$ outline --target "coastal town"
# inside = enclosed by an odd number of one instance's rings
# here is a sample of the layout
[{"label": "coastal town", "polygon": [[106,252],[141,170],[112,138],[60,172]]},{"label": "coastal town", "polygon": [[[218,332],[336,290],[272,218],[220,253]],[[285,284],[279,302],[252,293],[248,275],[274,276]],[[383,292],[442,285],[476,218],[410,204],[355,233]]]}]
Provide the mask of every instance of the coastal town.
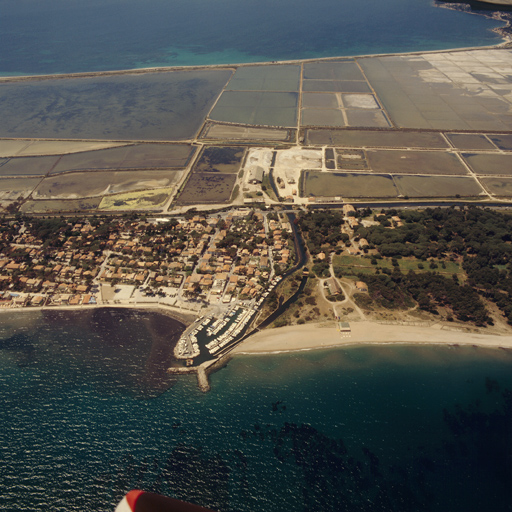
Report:
[{"label": "coastal town", "polygon": [[239,332],[295,260],[294,242],[288,217],[284,214],[261,212],[248,209],[239,209],[213,215],[192,214],[179,218],[153,218],[132,216],[115,218],[98,217],[79,219],[20,217],[2,222],[0,266],[0,308],[47,307],[87,307],[97,305],[127,305],[133,307],[155,303],[198,317],[209,315],[207,320],[187,332],[176,348],[176,357],[186,359],[198,356],[197,344],[193,342],[196,332],[212,322],[209,331],[215,341],[221,332],[218,343],[209,347],[211,354],[215,353]]}]

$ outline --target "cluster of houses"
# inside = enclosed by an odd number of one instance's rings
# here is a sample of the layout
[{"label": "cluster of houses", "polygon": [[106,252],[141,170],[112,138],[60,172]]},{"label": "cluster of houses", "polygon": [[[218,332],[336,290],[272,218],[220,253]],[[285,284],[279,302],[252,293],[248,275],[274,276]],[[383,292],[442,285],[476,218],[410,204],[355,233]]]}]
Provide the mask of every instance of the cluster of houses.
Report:
[{"label": "cluster of houses", "polygon": [[246,215],[237,217],[229,216],[223,221],[222,228],[210,237],[209,244],[200,254],[196,254],[199,258],[193,272],[185,278],[184,293],[190,296],[198,295],[208,299],[222,296],[223,302],[228,303],[235,297],[242,299],[250,299],[262,293],[272,273],[272,269],[286,270],[292,262],[288,234],[291,228],[288,223],[270,219],[266,227],[263,213],[255,212],[250,219]]},{"label": "cluster of houses", "polygon": [[228,214],[208,216],[199,215],[181,219],[98,219],[54,222],[55,228],[50,232],[44,232],[44,221],[37,219],[6,221],[0,234],[0,307],[13,307],[68,304],[73,305],[97,304],[101,284],[124,284],[156,291],[164,287],[183,288],[185,298],[199,296],[204,298],[223,295],[225,300],[233,296],[251,298],[261,292],[273,269],[284,270],[291,264],[290,226],[276,217],[267,222],[262,213],[245,210],[234,210]]},{"label": "cluster of houses", "polygon": [[[2,226],[0,261],[0,308],[13,307],[40,306],[54,304],[86,305],[95,303],[96,299],[92,289],[92,283],[96,274],[95,267],[103,262],[104,257],[88,249],[94,238],[88,234],[95,229],[89,224],[76,223],[65,227],[74,233],[73,237],[53,233],[54,246],[47,243],[47,238],[42,239],[31,231],[32,225],[26,221],[12,221]],[[83,246],[79,250],[75,247],[82,242]]]}]

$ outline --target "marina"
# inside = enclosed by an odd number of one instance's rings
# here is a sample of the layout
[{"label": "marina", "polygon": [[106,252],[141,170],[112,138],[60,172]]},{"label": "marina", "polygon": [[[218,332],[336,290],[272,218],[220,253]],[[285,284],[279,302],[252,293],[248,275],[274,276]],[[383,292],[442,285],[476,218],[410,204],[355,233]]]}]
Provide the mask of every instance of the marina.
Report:
[{"label": "marina", "polygon": [[229,309],[221,316],[215,319],[211,316],[200,317],[197,321],[187,328],[178,341],[174,350],[174,354],[177,359],[190,361],[200,357],[205,360],[218,357],[220,352],[224,352],[228,349],[232,349],[243,337],[247,328],[269,294],[282,280],[282,276],[277,276],[270,281],[266,290],[249,306],[238,306]]}]

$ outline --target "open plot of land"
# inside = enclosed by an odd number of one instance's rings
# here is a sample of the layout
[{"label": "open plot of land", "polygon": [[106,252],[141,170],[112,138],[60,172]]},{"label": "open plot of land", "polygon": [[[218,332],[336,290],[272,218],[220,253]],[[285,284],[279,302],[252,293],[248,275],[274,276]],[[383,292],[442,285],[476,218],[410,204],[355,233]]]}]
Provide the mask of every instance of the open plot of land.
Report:
[{"label": "open plot of land", "polygon": [[510,78],[511,49],[482,49],[459,52],[430,53],[418,55],[409,55],[356,58],[367,78],[392,121],[394,126],[402,128],[418,128],[442,130],[508,131],[512,129],[512,82]]},{"label": "open plot of land", "polygon": [[415,198],[426,197],[475,197],[485,193],[473,177],[454,176],[421,176],[399,175],[394,177],[402,195]]},{"label": "open plot of land", "polygon": [[348,80],[344,81],[334,80],[313,80],[303,80],[302,90],[308,92],[331,92],[354,93],[368,93],[372,91],[366,81],[358,81]]},{"label": "open plot of land", "polygon": [[214,146],[205,148],[194,168],[194,172],[201,172],[232,173],[236,173],[240,170],[241,161],[244,155],[244,149],[239,147],[231,147],[227,146],[219,147]]},{"label": "open plot of land", "polygon": [[0,137],[14,137],[66,139],[137,140],[184,140],[195,136],[214,102],[231,76],[233,71],[226,69],[201,70],[105,75],[81,78],[31,79],[20,82],[0,82]]},{"label": "open plot of land", "polygon": [[367,156],[371,169],[377,172],[386,173],[427,174],[462,175],[467,174],[467,170],[456,155],[447,152],[433,151],[379,150],[367,150]]},{"label": "open plot of land", "polygon": [[302,96],[302,108],[338,108],[341,106],[338,100],[338,94],[322,93],[304,93]]},{"label": "open plot of land", "polygon": [[364,76],[356,62],[352,59],[339,62],[313,62],[304,64],[304,68],[303,75],[305,79],[341,80],[365,80]]},{"label": "open plot of land", "polygon": [[346,113],[349,126],[356,127],[379,128],[388,128],[390,125],[383,111],[378,110],[346,109]]},{"label": "open plot of land", "polygon": [[192,173],[183,190],[177,200],[177,205],[189,205],[207,203],[225,203],[229,202],[233,188],[237,178],[235,174],[199,173]]},{"label": "open plot of land", "polygon": [[338,169],[345,170],[368,170],[369,166],[367,160],[365,151],[361,150],[347,149],[349,150],[336,149],[337,157],[337,165]]},{"label": "open plot of land", "polygon": [[49,213],[72,212],[83,212],[97,209],[101,201],[101,197],[95,198],[68,200],[52,200],[30,201],[23,204],[20,209],[23,213],[31,214],[32,213]]},{"label": "open plot of land", "polygon": [[487,178],[480,178],[480,181],[487,190],[491,194],[502,197],[512,197],[512,178],[489,177]]},{"label": "open plot of land", "polygon": [[490,142],[490,141],[485,135],[481,134],[465,134],[447,133],[446,136],[448,138],[455,148],[462,150],[495,150],[496,146]]},{"label": "open plot of land", "polygon": [[323,126],[342,127],[347,125],[342,110],[338,109],[312,108],[308,108],[301,111],[301,124],[304,126]]},{"label": "open plot of land", "polygon": [[387,147],[391,148],[395,147],[400,148],[449,148],[449,146],[440,133],[423,133],[392,130],[381,131],[365,130],[307,130],[307,141],[311,144],[329,145],[349,147]]},{"label": "open plot of land", "polygon": [[374,95],[370,94],[343,94],[342,97],[343,105],[347,108],[377,109],[380,107],[375,99]]},{"label": "open plot of land", "polygon": [[251,140],[286,141],[290,139],[290,131],[288,130],[273,129],[267,128],[256,128],[244,126],[236,126],[217,124],[211,124],[201,138],[207,139],[224,140]]},{"label": "open plot of land", "polygon": [[462,156],[471,168],[476,174],[497,175],[512,175],[512,154],[463,154]]},{"label": "open plot of land", "polygon": [[0,199],[5,200],[15,200],[21,197],[28,197],[41,180],[40,178],[2,178],[0,181]]},{"label": "open plot of land", "polygon": [[47,199],[54,198],[66,199],[114,194],[138,190],[164,188],[176,184],[182,175],[181,171],[114,171],[106,172],[98,171],[93,173],[87,172],[68,173],[45,178],[33,193],[33,199]]},{"label": "open plot of land", "polygon": [[266,65],[262,66],[251,66],[238,68],[225,90],[240,91],[283,91],[298,92],[300,83],[300,66],[294,65]]},{"label": "open plot of land", "polygon": [[101,210],[119,211],[128,210],[150,210],[161,209],[168,199],[173,189],[171,188],[163,188],[163,189],[126,193],[103,197],[98,208]]},{"label": "open plot of land", "polygon": [[45,156],[43,157],[20,157],[12,158],[4,162],[0,167],[0,176],[42,176],[48,174],[53,169],[59,158],[54,156]]},{"label": "open plot of land", "polygon": [[291,127],[296,126],[297,122],[297,112],[298,94],[290,92],[258,92],[236,91],[227,91],[222,94],[210,115],[211,119],[219,121],[229,122],[252,125],[276,126]]},{"label": "open plot of land", "polygon": [[322,154],[321,150],[296,148],[289,148],[291,149],[277,151],[277,153],[274,168],[307,169],[305,168],[313,169],[320,169],[322,166]]},{"label": "open plot of land", "polygon": [[185,144],[137,144],[137,145],[79,153],[63,156],[53,170],[52,174],[76,170],[131,169],[155,169],[184,168],[195,150],[193,146]]},{"label": "open plot of land", "polygon": [[322,197],[339,196],[350,198],[383,198],[396,197],[398,193],[394,183],[390,176],[386,176],[370,174],[344,173],[333,173],[309,171],[305,171],[304,176],[304,196],[318,196]]},{"label": "open plot of land", "polygon": [[488,135],[488,136],[496,145],[499,149],[506,150],[512,150],[512,134],[501,134],[497,135]]},{"label": "open plot of land", "polygon": [[23,149],[28,147],[31,143],[30,141],[18,140],[0,140],[0,157],[6,157],[19,156],[19,154]]},{"label": "open plot of land", "polygon": [[55,155],[59,155],[87,151],[91,151],[122,146],[118,143],[100,142],[63,141],[32,141],[24,149],[19,152],[18,156],[32,156]]}]

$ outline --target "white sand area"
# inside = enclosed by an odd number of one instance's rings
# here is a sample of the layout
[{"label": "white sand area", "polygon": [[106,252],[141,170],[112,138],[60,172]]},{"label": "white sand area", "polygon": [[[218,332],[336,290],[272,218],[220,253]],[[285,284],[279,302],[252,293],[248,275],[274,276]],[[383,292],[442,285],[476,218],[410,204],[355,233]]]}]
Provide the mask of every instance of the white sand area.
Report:
[{"label": "white sand area", "polygon": [[319,324],[311,324],[285,327],[260,331],[236,347],[232,353],[265,353],[308,350],[347,345],[380,344],[445,344],[474,345],[492,347],[512,348],[512,335],[499,335],[476,333],[457,330],[450,330],[434,326],[430,327],[391,325],[380,324],[372,322],[363,321],[350,323],[351,333],[341,333],[334,327],[324,327]]}]

